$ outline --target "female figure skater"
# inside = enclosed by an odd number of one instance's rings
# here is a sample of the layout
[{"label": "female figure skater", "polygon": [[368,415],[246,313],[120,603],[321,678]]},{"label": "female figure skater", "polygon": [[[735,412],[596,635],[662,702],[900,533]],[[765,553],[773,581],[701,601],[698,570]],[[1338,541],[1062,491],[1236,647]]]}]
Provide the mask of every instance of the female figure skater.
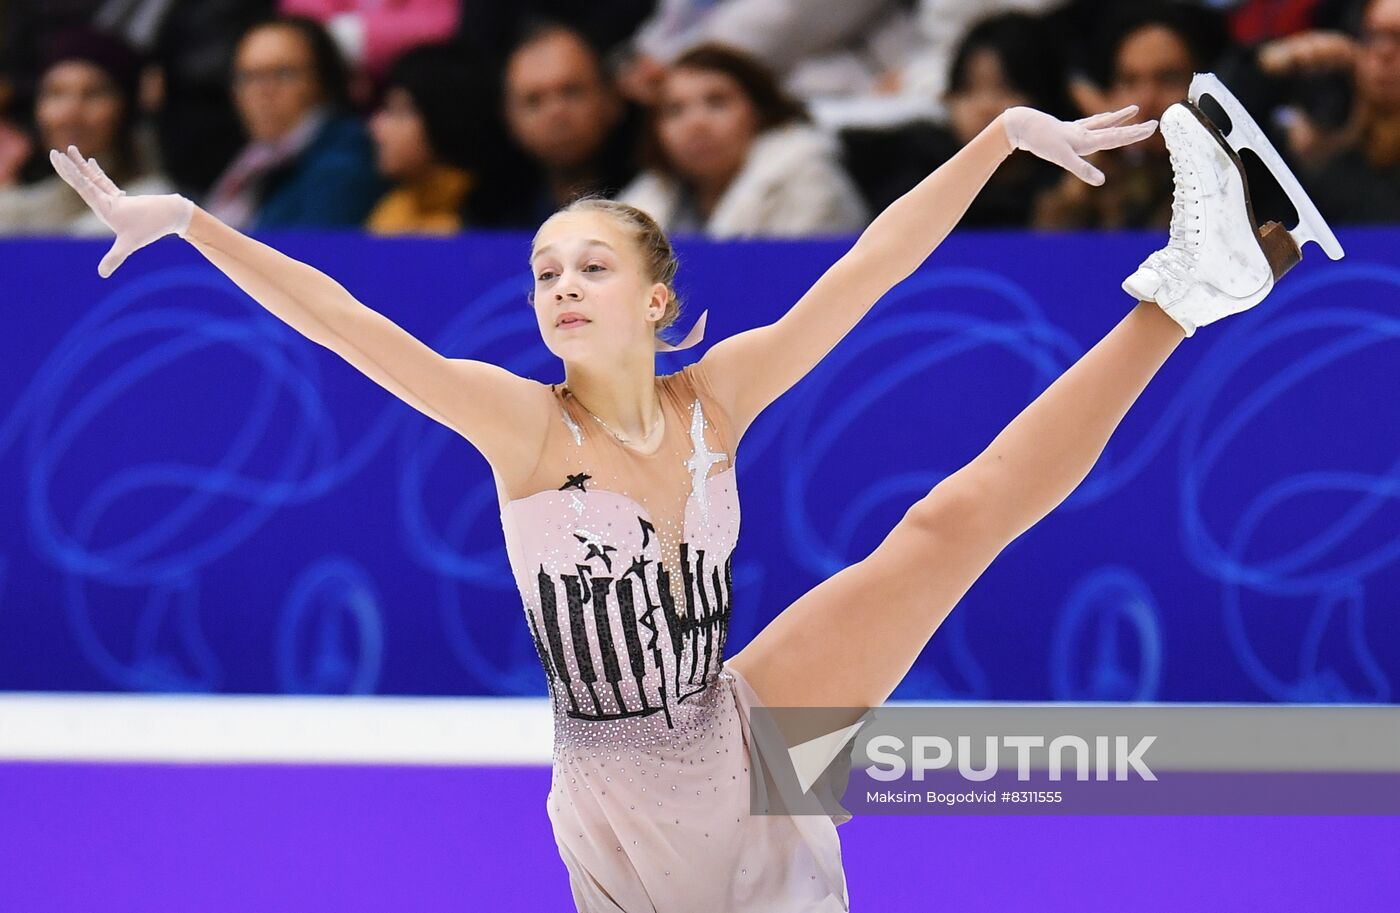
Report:
[{"label": "female figure skater", "polygon": [[[544,385],[477,360],[444,358],[353,297],[334,280],[221,223],[179,195],[127,197],[74,148],[51,154],[52,163],[118,234],[98,270],[106,278],[133,251],[168,233],[178,233],[277,317],[341,356],[406,402],[467,438],[489,459],[498,488],[506,547],[550,689],[555,715],[554,778],[546,804],[577,905],[582,911],[803,911],[848,909],[833,818],[749,815],[749,713],[752,705],[870,707],[884,702],[957,600],[1003,548],[1062,501],[1088,473],[1115,427],[1165,359],[1195,327],[1257,304],[1299,255],[1289,233],[1253,224],[1238,158],[1194,107],[1179,103],[1161,123],[1178,165],[1178,210],[1169,242],[1124,284],[1141,300],[1122,321],[1011,422],[980,455],[915,502],[873,553],[802,595],[734,657],[723,659],[731,592],[730,561],[740,523],[733,458],[744,432],[760,411],[814,367],[885,292],[911,273],[944,238],[997,166],[1016,148],[1028,150],[1095,184],[1103,177],[1079,156],[1147,138],[1156,123],[1130,124],[1132,107],[1068,123],[1027,107],[1008,110],[944,165],[895,202],[780,320],[721,341],[696,363],[668,376],[654,375],[654,352],[693,346],[703,331],[703,314],[686,340],[672,347],[656,335],[676,317],[675,258],[663,233],[645,212],[593,198],[568,206],[539,228],[531,254],[534,310],[544,344],[564,362],[565,382]],[[1248,115],[1231,113],[1236,133]]]}]

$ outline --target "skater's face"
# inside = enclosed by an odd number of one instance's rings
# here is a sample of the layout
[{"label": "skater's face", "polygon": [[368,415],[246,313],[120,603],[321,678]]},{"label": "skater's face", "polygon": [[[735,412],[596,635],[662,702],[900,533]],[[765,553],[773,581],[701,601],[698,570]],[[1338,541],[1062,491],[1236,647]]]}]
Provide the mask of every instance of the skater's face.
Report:
[{"label": "skater's face", "polygon": [[739,172],[758,133],[759,116],[755,106],[732,75],[707,70],[680,68],[668,74],[662,86],[657,114],[657,135],[664,153],[678,173],[689,180],[724,186]]},{"label": "skater's face", "polygon": [[233,74],[234,100],[246,130],[253,140],[277,140],[288,134],[320,100],[321,94],[315,71],[312,51],[297,31],[287,27],[269,26],[255,29],[245,36],[235,52]]},{"label": "skater's face", "polygon": [[[634,238],[618,220],[597,211],[562,212],[550,218],[536,235],[531,261],[533,274],[534,308],[540,333],[550,351],[568,363],[615,364],[637,356],[650,357],[655,351],[655,321],[662,316],[670,296],[666,284],[650,281]],[[572,311],[589,322],[575,326],[563,325],[561,318]]]},{"label": "skater's face", "polygon": [[563,29],[548,33],[514,52],[506,66],[504,108],[509,129],[516,142],[547,169],[565,170],[583,167],[596,158],[622,114],[621,102],[605,80],[595,55],[579,37]]},{"label": "skater's face", "polygon": [[995,51],[984,48],[972,54],[967,62],[965,87],[947,95],[947,103],[952,130],[960,143],[967,144],[1008,108],[1021,105],[1031,105],[1031,100],[1012,86]]},{"label": "skater's face", "polygon": [[119,91],[102,69],[90,63],[76,60],[62,62],[48,69],[42,77],[36,101],[36,119],[45,144],[50,148],[63,149],[69,144],[76,145],[86,155],[101,156],[113,147],[123,113],[123,102]]},{"label": "skater's face", "polygon": [[384,103],[369,120],[369,128],[376,145],[377,165],[379,172],[386,177],[401,179],[412,177],[430,166],[434,158],[423,120],[409,93],[402,88],[394,87],[386,93]]},{"label": "skater's face", "polygon": [[[1121,43],[1115,56],[1114,75],[1110,93],[1110,109],[1116,109],[1135,104],[1140,108],[1135,122],[1159,119],[1170,105],[1186,98],[1194,68],[1190,48],[1173,30],[1160,25],[1148,25],[1133,32]],[[1138,145],[1143,149],[1165,153],[1165,143],[1159,131]]]},{"label": "skater's face", "polygon": [[1367,9],[1361,34],[1361,50],[1357,60],[1356,75],[1358,93],[1373,107],[1382,112],[1391,113],[1400,112],[1400,0],[1374,0]]}]

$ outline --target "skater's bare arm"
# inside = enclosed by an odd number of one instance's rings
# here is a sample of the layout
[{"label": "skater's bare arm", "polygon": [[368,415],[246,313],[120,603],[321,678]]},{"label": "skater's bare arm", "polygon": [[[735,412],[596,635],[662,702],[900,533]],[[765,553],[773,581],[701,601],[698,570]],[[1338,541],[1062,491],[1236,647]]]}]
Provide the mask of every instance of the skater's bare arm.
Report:
[{"label": "skater's bare arm", "polygon": [[132,252],[168,234],[179,234],[270,312],[313,341],[331,349],[396,396],[471,441],[496,468],[503,470],[534,459],[549,416],[549,397],[540,395],[539,385],[486,362],[443,357],[379,313],[359,303],[342,285],[309,265],[293,259],[227,225],[178,194],[129,195],[116,186],[93,159],[86,159],[71,144],[65,152],[51,151],[50,162],[117,237],[97,269],[107,279]]},{"label": "skater's bare arm", "polygon": [[1016,148],[1027,149],[1072,171],[1088,182],[1102,182],[1102,175],[1079,156],[1090,152],[1134,142],[1151,134],[1155,121],[1128,127],[1120,125],[1135,115],[1135,107],[1066,124],[1032,109],[1015,108],[1003,113],[948,161],[884,210],[840,259],[776,322],[725,338],[713,346],[703,358],[715,392],[729,410],[738,437],[764,408],[808,373],[858,323],[887,291],[914,272],[944,239],[1003,160]]},{"label": "skater's bare arm", "polygon": [[944,239],[997,167],[1012,151],[999,121],[994,122],[925,179],[885,209],[854,243],[778,321],[724,338],[709,349],[703,358],[713,387],[729,411],[738,437],[761,411],[802,378],[844,338],[887,291],[912,273]]},{"label": "skater's bare arm", "polygon": [[471,441],[493,463],[536,452],[548,416],[534,383],[487,362],[442,356],[380,313],[362,304],[332,277],[232,228],[196,205],[184,238],[268,311],[311,340],[330,349],[400,399]]}]

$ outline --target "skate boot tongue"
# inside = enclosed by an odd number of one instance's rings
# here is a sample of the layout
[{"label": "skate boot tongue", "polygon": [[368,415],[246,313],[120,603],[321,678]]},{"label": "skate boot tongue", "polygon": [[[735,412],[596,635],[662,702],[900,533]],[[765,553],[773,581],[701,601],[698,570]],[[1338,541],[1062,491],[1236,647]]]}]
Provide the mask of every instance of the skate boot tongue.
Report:
[{"label": "skate boot tongue", "polygon": [[[1122,283],[1122,289],[1140,301],[1157,301],[1160,293],[1165,291],[1165,278],[1151,266],[1146,263],[1140,267]],[[1171,315],[1183,329],[1187,337],[1193,336],[1197,326],[1182,314],[1177,313]]]},{"label": "skate boot tongue", "polygon": [[1122,288],[1129,294],[1134,296],[1139,300],[1154,301],[1157,293],[1162,288],[1163,278],[1153,269],[1145,265],[1140,267],[1122,283]]},{"label": "skate boot tongue", "polygon": [[1196,259],[1193,252],[1194,242],[1189,244],[1182,237],[1177,228],[1173,227],[1168,246],[1149,255],[1135,272],[1122,283],[1124,290],[1142,300],[1154,301],[1165,306],[1175,303],[1193,282],[1192,273]]}]

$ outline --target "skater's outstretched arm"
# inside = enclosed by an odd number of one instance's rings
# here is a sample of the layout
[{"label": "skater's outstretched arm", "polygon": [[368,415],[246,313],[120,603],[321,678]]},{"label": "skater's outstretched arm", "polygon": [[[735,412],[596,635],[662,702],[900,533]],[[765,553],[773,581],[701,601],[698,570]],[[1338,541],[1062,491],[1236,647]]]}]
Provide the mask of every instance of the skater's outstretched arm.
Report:
[{"label": "skater's outstretched arm", "polygon": [[[324,273],[230,227],[196,206],[184,238],[261,305],[311,340],[329,348],[395,396],[471,441],[491,462],[537,452],[548,418],[530,382],[488,362],[443,356],[381,314],[358,301],[340,283]],[[538,434],[521,436],[521,422],[537,419]]]},{"label": "skater's outstretched arm", "polygon": [[1092,184],[1102,183],[1103,175],[1080,156],[1138,141],[1152,134],[1157,122],[1122,126],[1136,114],[1136,106],[1068,123],[1029,108],[1010,108],[940,167],[883,211],[844,254],[779,321],[731,336],[715,344],[702,359],[713,388],[729,410],[737,437],[764,408],[808,373],[846,335],[887,291],[911,274],[945,238],[1002,161],[1018,147],[1056,163]]},{"label": "skater's outstretched arm", "polygon": [[535,394],[532,383],[490,363],[442,356],[387,318],[359,302],[342,285],[324,273],[234,229],[177,194],[129,197],[112,183],[93,160],[86,160],[70,145],[68,154],[51,152],[52,164],[118,235],[115,244],[99,265],[99,274],[109,277],[130,253],[166,234],[178,233],[262,306],[312,341],[329,348],[400,399],[471,441],[495,467],[534,456],[549,418],[544,399]]}]

